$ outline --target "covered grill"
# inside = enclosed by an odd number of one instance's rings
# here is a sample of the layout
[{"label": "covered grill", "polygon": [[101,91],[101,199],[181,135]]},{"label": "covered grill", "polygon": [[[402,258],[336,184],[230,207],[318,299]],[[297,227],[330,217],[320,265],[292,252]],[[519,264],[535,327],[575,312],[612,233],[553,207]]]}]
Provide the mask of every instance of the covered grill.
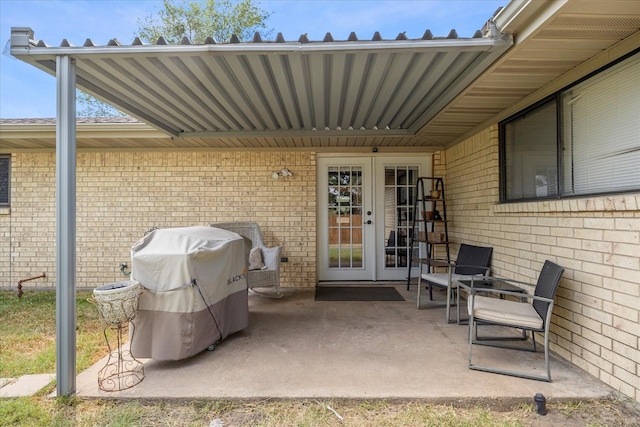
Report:
[{"label": "covered grill", "polygon": [[135,330],[131,340],[131,352],[137,357],[161,360],[178,360],[190,357],[232,334],[248,327],[247,266],[247,247],[243,238],[234,232],[206,226],[154,230],[133,245],[131,250],[132,280],[138,281],[145,289],[139,300],[139,313],[132,322]]}]

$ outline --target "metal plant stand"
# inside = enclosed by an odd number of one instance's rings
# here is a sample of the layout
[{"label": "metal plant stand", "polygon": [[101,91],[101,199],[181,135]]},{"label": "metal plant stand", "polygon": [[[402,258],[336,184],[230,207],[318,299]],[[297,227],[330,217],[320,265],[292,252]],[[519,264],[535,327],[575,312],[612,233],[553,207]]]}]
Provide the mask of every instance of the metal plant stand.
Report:
[{"label": "metal plant stand", "polygon": [[142,292],[142,288],[136,281],[115,283],[99,287],[94,290],[92,302],[96,304],[101,322],[106,324],[104,334],[109,352],[107,363],[98,373],[98,385],[100,390],[109,392],[125,390],[135,386],[144,379],[144,365],[132,355],[129,349],[123,348],[124,336],[127,330],[127,323],[131,329],[130,337],[134,336],[135,326],[130,322],[136,316],[139,296]]}]

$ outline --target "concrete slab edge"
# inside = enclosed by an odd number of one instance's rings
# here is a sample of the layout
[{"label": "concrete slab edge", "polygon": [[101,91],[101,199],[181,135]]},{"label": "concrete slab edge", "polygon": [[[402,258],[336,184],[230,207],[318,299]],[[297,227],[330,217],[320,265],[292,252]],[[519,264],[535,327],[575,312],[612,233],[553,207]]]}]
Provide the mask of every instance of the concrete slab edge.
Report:
[{"label": "concrete slab edge", "polygon": [[55,380],[56,376],[55,374],[44,374],[24,375],[12,381],[5,383],[5,385],[0,388],[0,398],[24,397],[33,395],[46,386],[52,381]]}]

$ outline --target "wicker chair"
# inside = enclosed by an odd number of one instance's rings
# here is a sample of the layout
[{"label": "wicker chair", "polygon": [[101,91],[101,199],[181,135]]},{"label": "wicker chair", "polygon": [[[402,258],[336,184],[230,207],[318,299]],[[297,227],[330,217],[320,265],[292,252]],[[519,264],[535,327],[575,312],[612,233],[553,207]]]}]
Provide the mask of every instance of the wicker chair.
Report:
[{"label": "wicker chair", "polygon": [[[262,253],[262,258],[265,268],[254,270],[248,270],[247,281],[249,290],[254,294],[266,297],[281,297],[280,288],[280,259],[282,246],[272,247],[265,247],[258,223],[254,222],[229,222],[227,223],[216,223],[210,224],[210,226],[223,229],[236,233],[251,241],[251,249],[260,248]],[[275,294],[259,292],[254,291],[253,288],[262,288],[265,287],[275,287]]]}]

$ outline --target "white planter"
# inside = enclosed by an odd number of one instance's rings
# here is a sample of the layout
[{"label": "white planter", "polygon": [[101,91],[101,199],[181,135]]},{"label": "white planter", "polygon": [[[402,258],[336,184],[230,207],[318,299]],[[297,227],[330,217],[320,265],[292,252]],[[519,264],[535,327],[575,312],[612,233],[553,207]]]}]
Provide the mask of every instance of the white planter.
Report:
[{"label": "white planter", "polygon": [[94,289],[93,295],[101,321],[110,325],[116,325],[130,321],[136,316],[138,308],[138,299],[144,288],[136,281],[128,281],[106,284]]}]

